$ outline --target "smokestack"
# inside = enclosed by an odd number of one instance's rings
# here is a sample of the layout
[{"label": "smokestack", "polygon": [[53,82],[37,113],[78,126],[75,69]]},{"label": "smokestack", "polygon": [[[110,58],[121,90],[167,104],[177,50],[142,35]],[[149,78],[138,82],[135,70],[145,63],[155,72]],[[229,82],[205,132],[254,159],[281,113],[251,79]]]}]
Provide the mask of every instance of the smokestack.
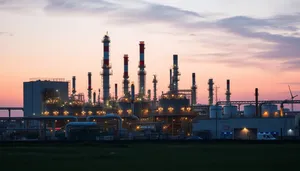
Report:
[{"label": "smokestack", "polygon": [[76,76],[73,76],[72,79],[72,95],[74,96],[76,93]]},{"label": "smokestack", "polygon": [[124,56],[124,69],[123,80],[124,78],[123,83],[123,90],[124,96],[129,96],[129,82],[128,67],[128,56],[126,53]]},{"label": "smokestack", "polygon": [[209,79],[208,83],[209,87],[208,89],[209,93],[209,98],[208,96],[209,100],[208,101],[209,105],[213,105],[213,97],[214,93],[213,95],[214,87],[213,89],[214,82],[213,84],[213,79]]},{"label": "smokestack", "polygon": [[133,82],[131,85],[131,98],[132,104],[134,102],[135,98],[135,87]]},{"label": "smokestack", "polygon": [[197,96],[197,92],[196,89],[197,91],[196,81],[196,77],[195,73],[192,73],[192,88],[191,86],[192,92],[192,105],[196,105],[197,103],[197,99],[196,94]]},{"label": "smokestack", "polygon": [[178,75],[179,77],[178,64],[178,55],[174,54],[173,57],[173,89],[176,93],[178,90],[178,83],[179,79]]},{"label": "smokestack", "polygon": [[155,102],[157,102],[157,84],[158,82],[157,77],[155,74],[153,77],[153,82],[152,80],[153,84],[153,93],[154,91],[153,100]]},{"label": "smokestack", "polygon": [[92,76],[91,72],[88,72],[88,103],[92,104],[90,103],[92,103],[92,87],[91,84],[92,86],[91,77]]},{"label": "smokestack", "polygon": [[93,95],[93,105],[97,104],[96,103],[96,92],[94,92]]},{"label": "smokestack", "polygon": [[169,82],[170,80],[169,86],[169,90],[172,91],[173,89],[173,85],[174,87],[173,83],[172,78],[173,80],[172,76],[173,77],[172,73],[172,69],[170,69],[170,73],[169,80],[170,78]]},{"label": "smokestack", "polygon": [[103,84],[103,100],[104,106],[108,106],[109,102],[110,94],[110,75],[112,75],[110,71],[111,65],[110,67],[109,56],[109,49],[110,39],[108,35],[105,35],[102,42],[103,42],[104,56],[103,60],[103,64],[102,68],[103,70],[102,74]]},{"label": "smokestack", "polygon": [[118,86],[119,85],[115,84],[115,100],[118,100]]},{"label": "smokestack", "polygon": [[144,95],[145,97],[145,76],[146,74],[145,69],[145,65],[144,52],[145,46],[144,41],[140,41],[139,46],[140,57],[139,68],[138,74],[139,76],[139,96],[143,97]]},{"label": "smokestack", "polygon": [[255,100],[256,114],[257,118],[259,115],[259,111],[258,98],[259,94],[258,93],[258,88],[255,88]]},{"label": "smokestack", "polygon": [[226,90],[226,94],[225,92],[226,98],[226,105],[230,105],[230,100],[231,102],[230,96],[231,98],[230,85],[230,81],[228,78],[226,85],[227,83]]},{"label": "smokestack", "polygon": [[134,105],[135,95],[135,87],[133,82],[131,85],[131,108],[133,116],[135,113]]},{"label": "smokestack", "polygon": [[148,101],[151,101],[151,91],[152,90],[148,89]]},{"label": "smokestack", "polygon": [[101,100],[100,95],[100,89],[98,89],[98,103],[100,106],[100,98]]}]

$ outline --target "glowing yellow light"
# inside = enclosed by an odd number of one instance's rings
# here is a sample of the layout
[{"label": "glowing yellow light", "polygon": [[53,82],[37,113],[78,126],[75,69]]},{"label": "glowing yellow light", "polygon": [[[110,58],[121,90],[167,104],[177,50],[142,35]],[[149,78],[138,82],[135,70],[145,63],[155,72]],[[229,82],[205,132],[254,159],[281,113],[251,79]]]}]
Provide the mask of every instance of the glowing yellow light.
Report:
[{"label": "glowing yellow light", "polygon": [[269,115],[268,111],[265,111],[262,116],[263,117],[269,117]]},{"label": "glowing yellow light", "polygon": [[80,113],[84,116],[86,113],[87,112],[83,111]]},{"label": "glowing yellow light", "polygon": [[140,129],[140,126],[137,126],[136,129]]},{"label": "glowing yellow light", "polygon": [[59,113],[58,111],[54,111],[53,113],[56,117]]},{"label": "glowing yellow light", "polygon": [[68,111],[64,111],[64,114],[65,116],[69,114],[69,112]]},{"label": "glowing yellow light", "polygon": [[123,112],[124,111],[120,109],[119,111],[118,109],[118,113],[120,116]]},{"label": "glowing yellow light", "polygon": [[187,107],[187,111],[190,112],[191,111],[191,107]]},{"label": "glowing yellow light", "polygon": [[132,114],[132,110],[130,109],[128,109],[127,112],[129,115]]},{"label": "glowing yellow light", "polygon": [[93,112],[92,111],[88,111],[88,115],[92,115]]},{"label": "glowing yellow light", "polygon": [[66,121],[69,122],[69,120]]},{"label": "glowing yellow light", "polygon": [[158,112],[162,112],[163,110],[162,106],[161,108],[160,106],[158,109]]},{"label": "glowing yellow light", "polygon": [[49,115],[49,113],[50,112],[46,111],[45,110],[44,115],[48,116],[46,115]]},{"label": "glowing yellow light", "polygon": [[174,108],[173,107],[169,107],[168,110],[169,112],[173,112]]},{"label": "glowing yellow light", "polygon": [[95,120],[97,119],[93,119],[93,122],[97,121]]},{"label": "glowing yellow light", "polygon": [[242,131],[246,133],[250,131],[245,127],[245,129],[244,127]]},{"label": "glowing yellow light", "polygon": [[149,111],[148,109],[144,109],[144,115],[147,115]]}]

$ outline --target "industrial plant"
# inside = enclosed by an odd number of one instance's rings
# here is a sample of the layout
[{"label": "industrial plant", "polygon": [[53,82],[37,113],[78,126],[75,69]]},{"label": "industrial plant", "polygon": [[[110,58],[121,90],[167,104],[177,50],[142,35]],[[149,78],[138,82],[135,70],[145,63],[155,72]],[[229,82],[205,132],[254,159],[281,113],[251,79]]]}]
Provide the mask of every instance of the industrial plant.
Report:
[{"label": "industrial plant", "polygon": [[[33,79],[23,84],[24,92],[24,108],[16,108],[4,107],[0,109],[9,111],[9,117],[0,118],[0,138],[5,139],[14,129],[15,136],[22,136],[31,132],[36,132],[36,139],[49,139],[89,140],[141,138],[170,138],[174,139],[192,137],[198,137],[202,139],[276,139],[284,137],[299,137],[300,112],[295,112],[292,107],[291,111],[283,106],[287,104],[299,104],[300,100],[294,100],[294,96],[289,100],[271,100],[265,101],[259,100],[259,91],[256,87],[253,101],[231,101],[230,79],[226,81],[226,101],[219,101],[214,97],[217,93],[213,78],[208,80],[208,104],[197,104],[197,95],[196,74],[192,73],[191,88],[179,89],[179,82],[180,70],[177,53],[173,55],[173,66],[170,70],[168,91],[158,95],[157,88],[158,80],[155,74],[152,78],[153,87],[146,89],[145,41],[139,41],[139,60],[138,83],[136,84],[130,81],[130,73],[128,72],[130,55],[124,54],[123,58],[124,66],[122,96],[118,98],[118,85],[113,83],[114,95],[111,94],[111,82],[110,78],[112,74],[110,59],[110,37],[106,34],[103,39],[102,84],[101,89],[92,89],[92,73],[88,71],[87,101],[83,92],[77,92],[75,75],[70,82],[63,79],[41,78]],[[24,110],[24,117],[10,117],[11,110]]]}]

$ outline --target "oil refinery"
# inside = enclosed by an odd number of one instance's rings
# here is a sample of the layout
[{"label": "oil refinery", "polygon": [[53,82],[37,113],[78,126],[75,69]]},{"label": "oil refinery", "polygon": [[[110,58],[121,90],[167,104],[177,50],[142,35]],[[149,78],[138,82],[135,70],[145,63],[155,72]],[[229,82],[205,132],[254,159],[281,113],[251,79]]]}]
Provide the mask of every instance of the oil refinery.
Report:
[{"label": "oil refinery", "polygon": [[[145,41],[139,41],[139,57],[138,84],[130,83],[129,64],[129,55],[124,53],[124,67],[122,91],[122,96],[118,98],[118,85],[114,83],[114,96],[110,92],[111,82],[110,43],[110,37],[106,34],[103,39],[102,84],[101,89],[94,90],[92,86],[92,73],[88,71],[87,101],[83,92],[77,92],[76,85],[76,76],[72,76],[72,82],[61,79],[53,79],[43,78],[33,79],[23,84],[24,92],[24,107],[15,109],[24,111],[24,117],[15,118],[10,116],[6,118],[0,118],[0,123],[7,131],[0,128],[0,134],[3,139],[11,129],[20,133],[17,135],[23,135],[25,130],[36,131],[39,139],[45,139],[50,136],[51,138],[84,139],[98,140],[102,137],[117,139],[128,137],[144,137],[148,135],[159,137],[177,137],[198,136],[204,139],[258,139],[259,135],[275,137],[294,137],[299,136],[299,130],[300,112],[290,111],[283,106],[286,104],[299,104],[300,100],[275,100],[263,101],[259,100],[258,88],[255,88],[254,101],[231,101],[230,80],[226,80],[226,101],[214,101],[214,79],[208,79],[208,105],[197,104],[197,96],[196,73],[192,73],[191,87],[186,89],[179,89],[179,82],[180,70],[177,53],[173,55],[173,66],[170,71],[168,92],[157,95],[157,86],[158,82],[157,75],[153,75],[152,81],[153,85],[152,90],[146,88]],[[15,108],[0,108],[9,112]],[[16,127],[10,128],[13,122]]]}]

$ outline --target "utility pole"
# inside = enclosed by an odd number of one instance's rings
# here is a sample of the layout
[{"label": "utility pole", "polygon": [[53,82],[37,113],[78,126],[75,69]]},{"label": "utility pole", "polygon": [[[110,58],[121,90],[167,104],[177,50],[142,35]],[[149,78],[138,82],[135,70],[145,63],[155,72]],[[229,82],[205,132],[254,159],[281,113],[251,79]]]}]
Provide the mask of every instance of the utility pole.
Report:
[{"label": "utility pole", "polygon": [[216,91],[215,93],[216,105],[218,101],[218,90],[220,87],[219,86],[215,86],[215,91]]}]

